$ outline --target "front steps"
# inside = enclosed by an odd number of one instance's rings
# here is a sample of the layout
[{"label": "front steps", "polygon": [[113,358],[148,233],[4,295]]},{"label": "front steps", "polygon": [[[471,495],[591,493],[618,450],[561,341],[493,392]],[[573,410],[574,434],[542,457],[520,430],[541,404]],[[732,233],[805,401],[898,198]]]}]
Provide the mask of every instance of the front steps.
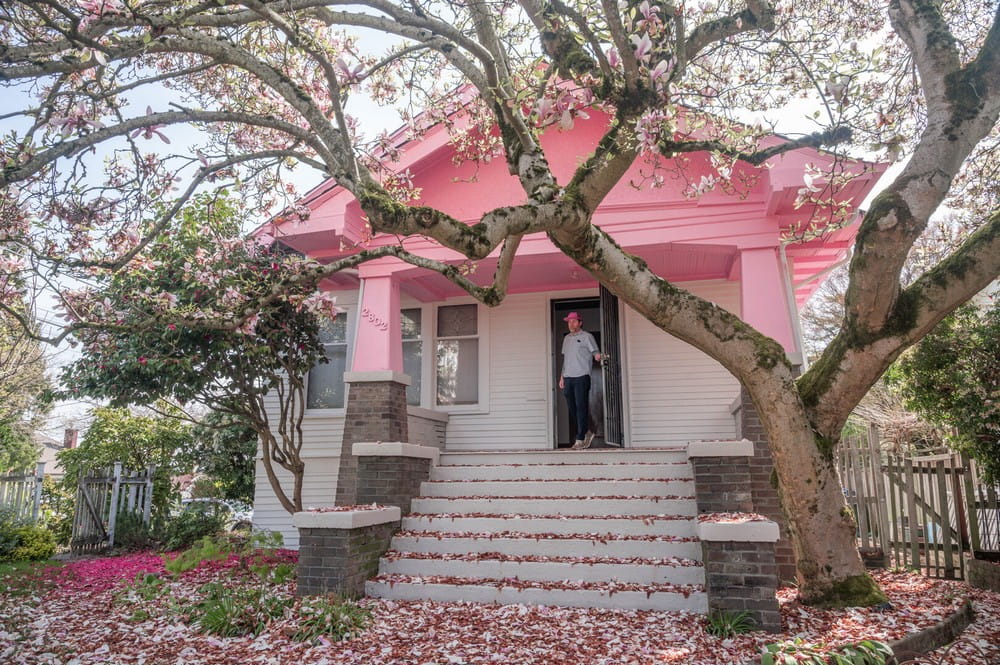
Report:
[{"label": "front steps", "polygon": [[657,450],[607,450],[494,453],[443,453],[417,498],[380,565],[379,576],[366,584],[367,595],[391,599],[539,604],[567,606],[705,612],[707,608],[700,546],[695,537],[696,510],[691,470],[683,449]]}]

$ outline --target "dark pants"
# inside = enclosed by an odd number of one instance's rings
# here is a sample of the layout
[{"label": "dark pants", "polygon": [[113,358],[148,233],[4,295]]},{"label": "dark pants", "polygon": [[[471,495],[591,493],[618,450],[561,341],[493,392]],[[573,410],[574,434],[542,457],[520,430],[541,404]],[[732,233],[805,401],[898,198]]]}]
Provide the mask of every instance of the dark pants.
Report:
[{"label": "dark pants", "polygon": [[563,392],[567,402],[570,426],[575,428],[575,440],[583,440],[589,428],[589,393],[591,385],[591,377],[587,375],[579,377],[564,377],[564,387]]}]

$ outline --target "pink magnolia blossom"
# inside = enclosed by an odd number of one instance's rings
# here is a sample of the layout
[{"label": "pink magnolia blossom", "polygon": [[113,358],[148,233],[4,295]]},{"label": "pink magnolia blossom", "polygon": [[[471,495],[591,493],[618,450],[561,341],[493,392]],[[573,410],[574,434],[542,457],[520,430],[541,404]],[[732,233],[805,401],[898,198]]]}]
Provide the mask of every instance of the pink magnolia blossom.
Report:
[{"label": "pink magnolia blossom", "polygon": [[[153,138],[154,134],[156,136],[165,143],[169,144],[170,140],[161,132],[159,130],[164,127],[163,123],[158,125],[151,125],[137,129],[130,134],[131,139],[141,136],[147,140]],[[147,115],[153,115],[152,109],[148,105],[147,110]]]},{"label": "pink magnolia blossom", "polygon": [[617,69],[621,64],[621,60],[619,52],[617,48],[611,47],[607,52],[607,58],[609,65],[613,68]]},{"label": "pink magnolia blossom", "polygon": [[653,46],[652,41],[648,34],[644,33],[641,37],[634,35],[630,38],[634,48],[634,54],[637,59],[644,62],[648,60],[651,54]]},{"label": "pink magnolia blossom", "polygon": [[66,116],[53,116],[49,124],[59,130],[62,137],[66,138],[74,133],[103,128],[105,126],[100,121],[89,118],[89,114],[82,101],[69,111]]}]

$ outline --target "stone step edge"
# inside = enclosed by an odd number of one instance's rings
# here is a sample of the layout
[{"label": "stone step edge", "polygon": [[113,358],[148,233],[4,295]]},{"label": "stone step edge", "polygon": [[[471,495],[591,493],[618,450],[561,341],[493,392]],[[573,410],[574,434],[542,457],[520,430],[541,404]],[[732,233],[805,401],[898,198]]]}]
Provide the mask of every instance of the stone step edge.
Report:
[{"label": "stone step edge", "polygon": [[685,543],[700,542],[698,538],[666,535],[649,536],[624,535],[613,533],[538,534],[527,532],[506,531],[502,532],[450,532],[405,530],[397,532],[393,537],[433,540],[439,540],[452,538],[459,539],[484,540],[531,540],[535,541],[558,540],[575,540],[599,543],[612,542],[652,542]]},{"label": "stone step edge", "polygon": [[554,478],[485,479],[480,478],[470,479],[446,479],[428,480],[423,482],[436,484],[453,483],[553,483],[557,482],[564,483],[582,483],[599,482],[620,483],[637,482],[641,483],[650,482],[666,483],[673,482],[694,482],[693,477],[667,477],[645,478],[606,478],[588,477],[586,478],[566,479]]},{"label": "stone step edge", "polygon": [[618,463],[596,462],[572,462],[532,463],[514,463],[504,462],[493,464],[453,464],[439,463],[436,468],[484,468],[507,467],[517,468],[522,467],[567,467],[574,466],[587,467],[600,466],[604,467],[621,465],[628,466],[689,466],[689,461],[666,461],[648,462],[626,461]]},{"label": "stone step edge", "polygon": [[482,552],[473,557],[471,553],[426,553],[403,551],[393,549],[386,552],[381,558],[388,563],[402,560],[417,561],[440,561],[474,563],[487,562],[553,564],[565,564],[573,566],[648,566],[660,568],[697,568],[704,567],[703,562],[681,557],[659,558],[633,557],[588,557],[566,556],[524,555],[510,555],[499,552]]},{"label": "stone step edge", "polygon": [[696,522],[696,516],[658,514],[640,515],[563,515],[559,514],[545,515],[539,515],[515,513],[426,513],[410,512],[403,518],[426,518],[430,521],[437,520],[478,519],[535,520],[556,520],[560,521],[577,520],[631,520],[644,522],[661,521],[685,521]]},{"label": "stone step edge", "polygon": [[391,588],[397,584],[422,585],[438,585],[456,587],[470,586],[487,587],[498,589],[510,588],[522,590],[527,589],[571,591],[602,591],[612,594],[631,591],[644,593],[648,596],[659,593],[679,594],[685,597],[706,592],[703,585],[683,585],[666,583],[648,584],[613,582],[593,582],[566,580],[555,582],[543,582],[510,578],[499,579],[432,576],[419,577],[396,574],[381,574],[368,581],[373,583],[386,584]]},{"label": "stone step edge", "polygon": [[485,499],[502,501],[517,500],[548,500],[587,499],[610,501],[638,500],[655,502],[664,501],[694,501],[696,496],[674,495],[588,495],[584,494],[576,495],[532,495],[502,496],[491,494],[481,495],[443,496],[422,495],[414,496],[412,500],[423,499],[428,499],[452,501],[467,500],[481,500]]}]

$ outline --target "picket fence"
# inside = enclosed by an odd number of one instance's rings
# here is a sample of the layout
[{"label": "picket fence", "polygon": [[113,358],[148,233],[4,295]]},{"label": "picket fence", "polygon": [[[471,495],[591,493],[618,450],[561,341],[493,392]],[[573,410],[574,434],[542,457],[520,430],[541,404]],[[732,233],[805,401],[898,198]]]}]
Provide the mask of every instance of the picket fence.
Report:
[{"label": "picket fence", "polygon": [[965,579],[965,554],[1000,556],[1000,510],[997,503],[1000,488],[987,484],[982,480],[974,462],[964,455],[951,452],[916,456],[890,454],[881,449],[877,426],[870,425],[866,436],[846,436],[838,450],[837,462],[845,496],[855,515],[858,526],[858,545],[867,560],[892,567],[919,570],[928,576],[947,579]]},{"label": "picket fence", "polygon": [[34,471],[13,472],[5,474],[0,474],[0,509],[11,512],[16,520],[37,522],[39,518],[45,463],[40,461]]},{"label": "picket fence", "polygon": [[149,525],[152,502],[154,467],[150,466],[143,472],[124,470],[120,462],[114,465],[113,469],[84,472],[80,477],[76,496],[75,509],[70,546],[71,551],[78,554],[105,550],[114,547],[117,522],[124,515],[141,515],[142,523]]}]

